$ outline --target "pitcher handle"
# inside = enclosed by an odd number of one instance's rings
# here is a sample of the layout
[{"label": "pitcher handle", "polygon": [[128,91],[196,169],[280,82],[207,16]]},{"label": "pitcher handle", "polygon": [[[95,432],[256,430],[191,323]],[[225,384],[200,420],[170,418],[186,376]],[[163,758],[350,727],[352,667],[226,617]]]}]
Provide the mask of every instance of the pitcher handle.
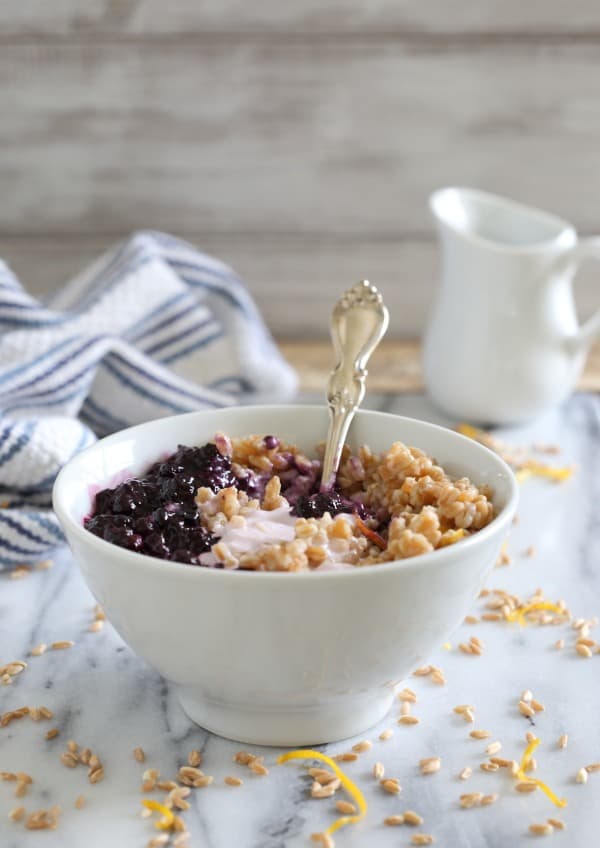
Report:
[{"label": "pitcher handle", "polygon": [[[574,274],[576,274],[581,264],[590,258],[600,260],[600,236],[580,238],[574,246],[559,258],[558,265],[564,267],[574,267]],[[586,350],[600,334],[600,307],[581,327],[572,342],[576,348]]]}]

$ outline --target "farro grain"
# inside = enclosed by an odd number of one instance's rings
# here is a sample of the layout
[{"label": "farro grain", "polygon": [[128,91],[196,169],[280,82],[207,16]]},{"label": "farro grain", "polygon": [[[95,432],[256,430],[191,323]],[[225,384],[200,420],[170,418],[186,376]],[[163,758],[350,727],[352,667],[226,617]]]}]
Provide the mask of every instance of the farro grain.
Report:
[{"label": "farro grain", "polygon": [[554,829],[559,830],[565,830],[566,826],[563,821],[555,818],[549,818],[547,821]]},{"label": "farro grain", "polygon": [[485,739],[491,737],[491,732],[481,729],[477,729],[470,731],[469,736],[476,739]]},{"label": "farro grain", "polygon": [[403,815],[399,814],[395,814],[385,818],[383,824],[389,826],[398,826],[403,825],[405,820]]},{"label": "farro grain", "polygon": [[470,709],[466,709],[462,714],[463,719],[468,723],[474,723],[475,719],[474,712]]},{"label": "farro grain", "polygon": [[467,711],[473,712],[475,709],[475,707],[469,704],[461,704],[453,707],[453,712],[458,714],[462,714]]},{"label": "farro grain", "polygon": [[192,767],[197,767],[201,765],[202,759],[202,755],[200,751],[196,749],[192,749],[188,754],[187,761],[188,759],[188,765]]},{"label": "farro grain", "polygon": [[400,691],[397,696],[400,701],[413,702],[414,704],[417,700],[416,693],[411,689],[406,687]]},{"label": "farro grain", "polygon": [[233,761],[239,764],[243,765],[247,765],[254,759],[254,755],[253,755],[248,752],[244,751],[240,751],[233,755]]},{"label": "farro grain", "polygon": [[182,766],[179,770],[177,779],[186,786],[192,786],[197,779],[203,776],[203,772],[196,767],[188,766]]},{"label": "farro grain", "polygon": [[467,615],[464,620],[464,623],[470,625],[475,624],[479,622],[479,618],[477,616],[473,615]]},{"label": "farro grain", "polygon": [[95,784],[99,782],[103,779],[104,775],[104,769],[102,765],[90,769],[88,773],[88,779],[91,784]]},{"label": "farro grain", "polygon": [[378,780],[382,780],[384,778],[385,770],[383,763],[379,762],[375,762],[372,773],[374,778]]},{"label": "farro grain", "polygon": [[411,703],[407,701],[403,701],[405,702],[402,702],[401,707],[400,714],[403,715],[409,715],[411,711]]},{"label": "farro grain", "polygon": [[563,638],[559,639],[555,642],[554,647],[558,650],[560,650],[564,648],[565,642]]},{"label": "farro grain", "polygon": [[350,802],[343,800],[337,800],[335,804],[337,811],[344,815],[357,815],[357,809],[355,805]]},{"label": "farro grain", "polygon": [[323,832],[319,832],[311,834],[311,840],[316,843],[320,843],[324,848],[335,848],[335,844],[333,839],[330,834]]},{"label": "farro grain", "polygon": [[325,798],[332,797],[335,793],[337,788],[333,782],[325,786],[321,785],[318,781],[314,781],[311,787],[311,797],[320,799]]},{"label": "farro grain", "polygon": [[533,717],[535,713],[532,707],[524,701],[520,700],[518,703],[518,707],[519,711],[523,716],[528,717]]},{"label": "farro grain", "polygon": [[25,796],[28,790],[28,786],[29,784],[25,781],[21,780],[17,780],[16,787],[15,786],[14,796],[20,798]]},{"label": "farro grain", "polygon": [[243,785],[243,781],[239,778],[235,776],[226,776],[224,780],[225,784],[232,786],[238,787]]},{"label": "farro grain", "polygon": [[413,715],[401,715],[397,721],[397,724],[406,725],[415,725],[420,723],[420,719]]},{"label": "farro grain", "polygon": [[490,805],[494,803],[498,800],[498,795],[494,793],[488,794],[483,796],[481,800],[481,805],[486,806]]},{"label": "farro grain", "polygon": [[527,731],[525,735],[525,738],[528,744],[532,743],[532,742],[536,741],[537,738],[535,734],[531,731]]},{"label": "farro grain", "polygon": [[405,823],[411,826],[419,826],[423,823],[423,819],[420,815],[415,812],[411,810],[406,810],[403,815]]},{"label": "farro grain", "polygon": [[67,750],[74,754],[77,754],[78,752],[79,747],[77,743],[73,740],[68,740],[66,744]]},{"label": "farro grain", "polygon": [[60,641],[56,641],[50,644],[50,648],[53,650],[61,650],[68,649],[73,647],[75,643],[71,640],[64,640]]},{"label": "farro grain", "polygon": [[79,758],[80,762],[84,765],[89,765],[92,757],[92,751],[88,748],[84,748],[79,754]]},{"label": "farro grain", "polygon": [[83,795],[78,795],[74,803],[75,808],[77,809],[81,809],[85,806],[86,800],[85,796]]},{"label": "farro grain", "polygon": [[600,763],[596,762],[594,762],[584,767],[589,774],[594,773],[600,771]]},{"label": "farro grain", "polygon": [[12,822],[18,822],[22,820],[25,814],[25,807],[21,806],[17,806],[10,810],[8,817]]},{"label": "farro grain", "polygon": [[393,794],[398,794],[403,790],[397,778],[388,778],[380,781],[381,787],[387,792]]},{"label": "farro grain", "polygon": [[421,759],[419,763],[421,774],[428,775],[436,773],[440,770],[441,766],[441,759],[438,757],[430,757]]},{"label": "farro grain", "polygon": [[346,752],[334,756],[333,759],[340,762],[355,762],[358,758],[358,754],[350,752]]},{"label": "farro grain", "polygon": [[424,676],[428,676],[432,670],[430,665],[426,665],[420,667],[413,671],[412,675],[417,677]]},{"label": "farro grain", "polygon": [[386,741],[393,737],[393,730],[389,728],[386,729],[380,733],[379,738],[382,741]]},{"label": "farro grain", "polygon": [[502,748],[501,742],[497,741],[489,744],[485,749],[487,754],[493,755],[499,752]]},{"label": "farro grain", "polygon": [[39,709],[40,716],[44,719],[52,719],[54,714],[53,713],[50,709],[45,706],[40,706]]},{"label": "farro grain", "polygon": [[75,768],[79,763],[79,758],[75,754],[70,751],[66,751],[61,754],[60,760],[61,759],[62,764],[70,768]]},{"label": "farro grain", "polygon": [[490,762],[494,763],[502,768],[511,768],[513,761],[504,758],[494,757],[490,757]]},{"label": "farro grain", "polygon": [[268,769],[261,763],[257,762],[256,763],[252,763],[249,767],[251,771],[255,774],[259,776],[267,776],[269,773]]},{"label": "farro grain", "polygon": [[59,731],[60,732],[58,728],[52,728],[46,732],[45,737],[47,740],[51,740],[55,738],[59,735]]},{"label": "farro grain", "polygon": [[552,834],[554,829],[553,829],[552,825],[546,822],[546,823],[537,824],[533,824],[529,825],[529,831],[532,835],[539,836],[547,836]]},{"label": "farro grain", "polygon": [[91,632],[97,632],[101,631],[104,627],[104,620],[100,619],[96,619],[89,625],[88,630]]},{"label": "farro grain", "polygon": [[194,788],[203,788],[213,783],[215,777],[208,775],[204,775],[194,781]]},{"label": "farro grain", "polygon": [[352,751],[359,753],[370,751],[372,747],[372,743],[368,740],[363,740],[357,743],[352,746]]},{"label": "farro grain", "polygon": [[588,777],[588,773],[585,768],[580,768],[577,773],[575,779],[576,783],[583,784],[587,783]]},{"label": "farro grain", "polygon": [[532,699],[531,701],[531,705],[535,712],[540,712],[545,711],[545,706],[540,702],[536,699]]},{"label": "farro grain", "polygon": [[433,844],[435,840],[432,835],[423,833],[415,834],[411,837],[411,844],[418,846],[428,846]]},{"label": "farro grain", "polygon": [[144,750],[140,747],[133,748],[133,756],[135,760],[139,763],[144,763],[146,758]]},{"label": "farro grain", "polygon": [[480,765],[480,769],[489,772],[495,772],[499,770],[499,766],[494,763],[490,762],[482,762]]},{"label": "farro grain", "polygon": [[560,736],[558,740],[557,745],[559,749],[564,749],[567,747],[568,743],[568,734],[565,733]]},{"label": "farro grain", "polygon": [[525,782],[520,782],[515,785],[516,792],[524,793],[531,793],[537,791],[537,784],[532,782],[528,782],[524,781]]},{"label": "farro grain", "polygon": [[437,685],[446,685],[447,681],[441,670],[435,669],[430,676],[432,682]]},{"label": "farro grain", "polygon": [[472,768],[468,766],[463,768],[459,774],[459,779],[463,780],[463,781],[468,779],[472,774]]},{"label": "farro grain", "polygon": [[576,644],[576,650],[579,655],[585,658],[592,658],[592,652],[588,646],[580,644]]},{"label": "farro grain", "polygon": [[147,843],[147,848],[161,848],[167,844],[170,838],[169,834],[164,833],[151,838]]},{"label": "farro grain", "polygon": [[532,701],[533,697],[531,690],[527,689],[522,692],[521,696],[521,700],[527,703],[529,703]]}]

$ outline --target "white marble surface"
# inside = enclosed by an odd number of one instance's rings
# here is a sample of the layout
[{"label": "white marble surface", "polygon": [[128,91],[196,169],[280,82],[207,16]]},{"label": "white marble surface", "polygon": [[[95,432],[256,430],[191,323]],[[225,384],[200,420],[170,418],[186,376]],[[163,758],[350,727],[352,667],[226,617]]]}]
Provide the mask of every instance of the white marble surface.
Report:
[{"label": "white marble surface", "polygon": [[[189,722],[165,682],[131,653],[109,625],[101,634],[88,632],[94,603],[68,553],[57,556],[54,567],[15,582],[0,574],[0,663],[24,658],[29,665],[12,686],[0,687],[0,712],[24,705],[48,705],[55,713],[54,721],[35,723],[26,719],[0,729],[0,770],[30,772],[35,782],[24,802],[28,809],[58,803],[63,810],[59,827],[55,832],[33,833],[7,820],[8,811],[19,802],[12,797],[14,783],[0,783],[0,848],[94,848],[143,846],[156,831],[139,817],[141,767],[131,755],[138,744],[146,750],[148,763],[170,777],[193,746],[204,753],[203,769],[216,777],[213,786],[194,792],[191,810],[185,814],[193,848],[293,848],[310,845],[309,835],[334,820],[332,800],[311,800],[299,765],[275,766],[278,750],[262,749],[270,775],[255,778],[231,760],[239,745],[210,735]],[[432,661],[444,668],[449,683],[443,688],[421,678],[408,681],[418,694],[419,726],[397,726],[398,704],[382,724],[365,732],[364,737],[374,740],[373,750],[346,768],[364,790],[370,807],[366,821],[337,833],[337,848],[409,846],[413,828],[384,828],[383,817],[411,807],[426,819],[421,830],[435,835],[436,845],[457,848],[525,846],[531,843],[527,825],[559,814],[569,829],[551,837],[558,845],[598,845],[600,774],[592,774],[586,786],[574,783],[578,768],[600,758],[598,655],[587,661],[574,653],[574,631],[569,626],[521,628],[515,624],[481,623],[462,627],[452,638],[453,650],[440,649]],[[535,480],[523,484],[520,520],[508,540],[513,564],[493,570],[488,585],[527,595],[540,585],[550,598],[564,597],[575,616],[600,616],[598,501],[600,497],[600,399],[578,395],[560,410],[531,426],[502,432],[512,443],[559,442],[564,452],[558,461],[578,464],[577,474],[563,486]],[[569,801],[566,811],[557,811],[543,794],[519,795],[505,772],[490,774],[479,770],[487,742],[468,738],[471,727],[451,712],[455,704],[469,702],[476,706],[476,726],[490,730],[507,758],[519,758],[530,723],[517,712],[518,697],[528,687],[547,707],[535,720],[535,732],[543,739],[537,753],[538,775]],[[68,738],[97,751],[105,765],[105,781],[91,786],[82,767],[70,771],[58,759]],[[420,397],[404,397],[370,404],[417,417],[438,418]],[[456,802],[462,791],[498,792],[499,801],[489,808],[461,810]],[[398,798],[382,792],[370,774],[376,760],[384,762],[388,776],[398,776],[404,789]],[[77,644],[70,650],[28,657],[33,644],[71,638]],[[457,651],[457,643],[474,633],[486,644],[484,657],[467,657]],[[429,778],[419,775],[418,759],[432,755],[442,756],[442,772]],[[241,789],[225,786],[222,779],[230,773],[247,779]],[[384,727],[394,727],[394,738],[382,743],[376,738]],[[48,743],[43,737],[50,726],[60,727],[60,737]],[[80,792],[89,800],[84,810],[76,810],[72,803]],[[465,784],[456,775],[467,764],[475,769]],[[570,738],[567,750],[557,750],[557,738],[566,731]],[[323,748],[331,754],[348,749],[351,741]],[[520,554],[528,545],[536,545],[538,555],[529,559]],[[568,643],[561,653],[552,646],[561,635]]]}]

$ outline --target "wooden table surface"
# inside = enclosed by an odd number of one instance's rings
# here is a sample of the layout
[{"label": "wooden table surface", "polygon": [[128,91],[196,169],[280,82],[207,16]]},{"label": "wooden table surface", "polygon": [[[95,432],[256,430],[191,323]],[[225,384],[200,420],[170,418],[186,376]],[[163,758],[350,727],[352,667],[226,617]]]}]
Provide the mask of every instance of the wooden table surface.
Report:
[{"label": "wooden table surface", "polygon": [[[385,393],[413,392],[423,390],[423,380],[420,356],[420,344],[416,341],[384,341],[373,355],[369,365],[369,391]],[[300,391],[324,391],[328,374],[333,364],[333,351],[331,345],[325,341],[305,342],[281,341],[280,347],[284,355],[297,371],[300,377]],[[592,348],[577,387],[581,391],[600,392],[600,343]]]}]

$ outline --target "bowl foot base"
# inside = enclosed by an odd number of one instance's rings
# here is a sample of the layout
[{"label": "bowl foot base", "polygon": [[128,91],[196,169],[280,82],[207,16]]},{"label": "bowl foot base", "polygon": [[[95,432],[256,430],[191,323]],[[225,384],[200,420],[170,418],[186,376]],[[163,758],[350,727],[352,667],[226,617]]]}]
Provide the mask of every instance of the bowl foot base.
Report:
[{"label": "bowl foot base", "polygon": [[189,689],[178,688],[178,696],[183,709],[190,719],[212,733],[241,743],[281,747],[314,745],[341,740],[361,733],[379,722],[389,711],[393,698],[391,691],[387,690],[382,693],[335,699],[325,705],[292,707],[286,706],[233,704],[229,702],[214,701],[199,697]]}]

